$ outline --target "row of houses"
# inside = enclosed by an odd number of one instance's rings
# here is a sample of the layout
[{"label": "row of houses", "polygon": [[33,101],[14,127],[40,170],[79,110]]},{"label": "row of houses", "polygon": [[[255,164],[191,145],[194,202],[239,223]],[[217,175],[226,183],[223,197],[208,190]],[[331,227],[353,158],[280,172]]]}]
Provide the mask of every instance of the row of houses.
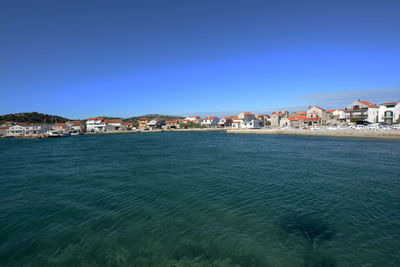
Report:
[{"label": "row of houses", "polygon": [[50,132],[67,133],[73,133],[71,132],[82,133],[84,130],[84,125],[82,121],[69,121],[65,123],[43,124],[37,123],[33,124],[24,122],[17,122],[9,121],[3,123],[0,127],[0,136],[31,136],[35,135],[46,134]]},{"label": "row of houses", "polygon": [[266,114],[255,114],[248,112],[242,112],[236,116],[224,117],[225,118],[209,117],[202,119],[197,116],[191,116],[186,118],[181,122],[185,123],[192,122],[211,127],[253,128],[267,127],[305,127],[321,125],[341,125],[353,123],[357,121],[365,121],[371,123],[386,123],[391,124],[400,121],[400,101],[383,103],[378,106],[367,101],[357,100],[343,109],[335,109],[327,110],[317,106],[309,107],[307,111],[295,111],[290,113],[289,111],[281,111],[273,112],[270,116]]},{"label": "row of houses", "polygon": [[[266,114],[255,114],[248,112],[242,112],[235,116],[223,117],[211,116],[204,118],[197,116],[190,116],[184,119],[169,120],[169,121],[145,118],[139,118],[138,123],[139,129],[144,130],[167,129],[176,129],[184,127],[199,127],[240,128],[283,127],[301,127],[321,125],[336,125],[347,124],[357,121],[366,121],[372,123],[386,123],[391,124],[400,121],[400,101],[383,103],[378,106],[367,101],[357,100],[343,109],[338,109],[326,110],[317,106],[309,107],[307,111],[281,111],[273,112],[270,116]],[[5,122],[0,127],[0,136],[10,136],[33,135],[42,134],[54,131],[60,133],[81,133],[85,131],[90,132],[119,131],[135,130],[133,123],[124,123],[122,119],[109,119],[102,117],[96,117],[87,119],[86,125],[81,121],[69,121],[65,123],[45,124],[31,124],[20,122]]]},{"label": "row of houses", "polygon": [[86,122],[86,131],[91,132],[115,131],[130,130],[133,128],[133,123],[123,123],[123,119],[107,119],[103,117],[97,117],[95,118],[89,118]]},{"label": "row of houses", "polygon": [[371,123],[386,123],[391,124],[400,121],[400,101],[385,103],[379,105],[373,104],[367,101],[357,100],[343,109],[338,109],[326,110],[317,106],[313,107],[309,107],[307,111],[296,111],[291,114],[287,111],[273,112],[271,118],[271,127],[297,127],[321,125],[336,125],[349,124],[358,121],[365,121]]},{"label": "row of houses", "polygon": [[138,123],[139,129],[143,130],[166,129],[174,129],[192,127],[211,127],[226,128],[230,127],[235,128],[259,128],[264,126],[266,119],[271,118],[267,115],[256,115],[252,113],[248,112],[242,112],[236,116],[223,117],[219,118],[216,116],[212,116],[201,118],[198,116],[190,116],[180,120],[172,120],[168,121],[158,120],[151,120],[147,118],[140,118]]}]

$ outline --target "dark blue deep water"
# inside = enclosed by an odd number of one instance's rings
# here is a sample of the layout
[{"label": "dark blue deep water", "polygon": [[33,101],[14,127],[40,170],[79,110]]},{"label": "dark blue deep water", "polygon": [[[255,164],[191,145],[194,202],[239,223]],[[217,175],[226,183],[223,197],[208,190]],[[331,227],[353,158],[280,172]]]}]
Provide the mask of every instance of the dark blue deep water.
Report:
[{"label": "dark blue deep water", "polygon": [[400,142],[372,140],[292,136],[252,135],[230,135],[219,132],[178,132],[170,133],[124,134],[79,136],[55,139],[32,140],[0,139],[0,266],[400,266]]}]

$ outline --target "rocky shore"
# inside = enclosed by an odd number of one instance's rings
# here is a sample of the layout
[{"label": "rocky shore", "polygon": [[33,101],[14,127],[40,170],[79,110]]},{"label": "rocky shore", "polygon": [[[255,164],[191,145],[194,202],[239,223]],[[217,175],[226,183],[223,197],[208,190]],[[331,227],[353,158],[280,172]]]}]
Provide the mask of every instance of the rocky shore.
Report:
[{"label": "rocky shore", "polygon": [[314,136],[341,137],[350,138],[368,138],[377,139],[396,140],[400,140],[400,130],[387,130],[389,131],[379,130],[376,131],[372,130],[355,130],[351,129],[341,130],[316,130],[290,129],[235,129],[227,130],[227,133],[234,134],[258,134],[281,135],[291,135]]}]

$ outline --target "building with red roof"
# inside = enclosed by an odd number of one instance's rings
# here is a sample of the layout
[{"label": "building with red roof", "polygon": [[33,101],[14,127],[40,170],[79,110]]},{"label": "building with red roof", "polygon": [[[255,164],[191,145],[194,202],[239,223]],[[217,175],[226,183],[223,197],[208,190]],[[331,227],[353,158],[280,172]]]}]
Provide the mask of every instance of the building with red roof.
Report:
[{"label": "building with red roof", "polygon": [[272,128],[273,127],[280,127],[281,123],[280,123],[282,119],[289,116],[289,112],[287,111],[279,111],[277,112],[273,112],[270,119],[269,120]]},{"label": "building with red roof", "polygon": [[[320,107],[316,106],[312,107],[308,107],[310,108],[307,110],[307,118],[312,119],[316,119],[315,118],[319,119],[318,122],[319,124],[323,124],[323,125],[327,124],[328,117],[327,112],[326,110]],[[311,120],[313,121],[315,120]]]},{"label": "building with red roof", "polygon": [[200,124],[204,126],[210,127],[214,127],[218,126],[219,119],[217,118],[219,117],[213,116],[209,116],[211,117],[207,117],[202,120],[201,120]]},{"label": "building with red roof", "polygon": [[150,121],[149,118],[148,118],[142,117],[144,118],[140,118],[138,121],[139,125],[139,129],[148,129],[148,125],[147,125],[149,122]]},{"label": "building with red roof", "polygon": [[171,121],[166,121],[165,128],[170,129],[176,129],[180,128],[179,120],[169,120]]},{"label": "building with red roof", "polygon": [[344,124],[346,121],[346,117],[345,110],[341,109],[330,109],[332,110],[327,110],[328,121],[327,122],[328,125],[337,125]]},{"label": "building with red roof", "polygon": [[103,117],[98,117],[96,118],[91,118],[86,121],[86,130],[89,132],[103,132],[111,129],[109,128],[108,124],[108,120]]},{"label": "building with red roof", "polygon": [[362,101],[359,99],[346,107],[345,112],[346,116],[346,120],[348,123],[358,121],[368,121],[372,123],[377,122],[378,120],[378,106],[367,101]]}]

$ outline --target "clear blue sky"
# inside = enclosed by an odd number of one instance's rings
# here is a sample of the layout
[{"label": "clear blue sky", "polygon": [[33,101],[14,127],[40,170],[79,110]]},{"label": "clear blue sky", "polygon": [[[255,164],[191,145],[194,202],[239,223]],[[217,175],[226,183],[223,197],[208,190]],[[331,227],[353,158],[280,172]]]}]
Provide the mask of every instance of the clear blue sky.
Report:
[{"label": "clear blue sky", "polygon": [[0,114],[35,111],[82,119],[90,116],[103,115],[126,117],[150,113],[173,114],[184,114],[208,112],[219,114],[241,110],[256,111],[268,111],[279,108],[298,109],[309,105],[320,105],[328,108],[343,107],[355,97],[374,102],[400,99],[400,1],[370,0],[318,1],[233,1],[198,1],[87,1],[83,0],[53,1],[13,1],[2,0],[0,4]]}]

